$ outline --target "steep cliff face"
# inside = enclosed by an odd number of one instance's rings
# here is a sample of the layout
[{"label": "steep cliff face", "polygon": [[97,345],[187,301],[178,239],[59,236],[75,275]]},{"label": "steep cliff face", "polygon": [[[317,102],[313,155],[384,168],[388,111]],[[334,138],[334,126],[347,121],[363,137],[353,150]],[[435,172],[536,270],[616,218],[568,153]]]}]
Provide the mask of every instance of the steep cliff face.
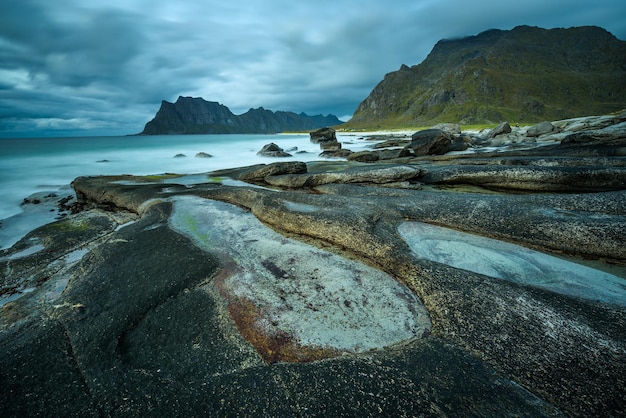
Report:
[{"label": "steep cliff face", "polygon": [[322,116],[324,115],[310,116],[303,113],[299,114],[291,112],[274,112],[262,108],[252,109],[241,115],[235,115],[227,107],[216,102],[207,101],[201,98],[179,97],[175,103],[163,101],[159,110],[153,120],[147,123],[141,135],[194,134],[221,134],[240,133],[244,134],[261,133],[274,133],[292,131],[306,131],[315,129],[325,126],[332,126],[342,123],[335,115]]},{"label": "steep cliff face", "polygon": [[411,67],[404,65],[397,71],[387,74],[384,78],[358,107],[348,126],[354,127],[405,126],[423,125],[440,122],[483,123],[507,120],[530,122],[544,120],[554,120],[584,115],[609,113],[626,107],[626,42],[619,40],[603,29],[595,27],[584,27],[548,30],[534,27],[520,26],[510,31],[490,30],[475,36],[460,39],[439,41],[421,64]]}]

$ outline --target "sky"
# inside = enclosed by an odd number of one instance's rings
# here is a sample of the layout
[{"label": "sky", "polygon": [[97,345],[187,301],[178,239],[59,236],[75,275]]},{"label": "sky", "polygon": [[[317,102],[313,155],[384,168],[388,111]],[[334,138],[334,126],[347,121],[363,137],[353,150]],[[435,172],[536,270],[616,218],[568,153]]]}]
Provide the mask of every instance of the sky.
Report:
[{"label": "sky", "polygon": [[626,0],[363,0],[219,0],[2,0],[0,7],[0,137],[123,135],[141,132],[145,124],[154,117],[163,99],[173,102],[180,96],[200,97],[226,105],[237,115],[253,108],[335,115],[346,121],[386,73],[399,69],[402,64],[412,66],[422,62],[438,40],[474,35],[492,28],[507,30],[519,25],[529,25],[547,28],[593,25],[602,27],[626,41]]}]

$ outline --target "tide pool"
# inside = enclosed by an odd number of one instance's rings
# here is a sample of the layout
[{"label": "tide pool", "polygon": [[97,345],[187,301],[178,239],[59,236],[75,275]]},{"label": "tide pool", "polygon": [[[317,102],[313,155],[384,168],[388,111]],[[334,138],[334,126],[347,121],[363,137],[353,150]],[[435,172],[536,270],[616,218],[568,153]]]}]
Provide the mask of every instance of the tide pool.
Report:
[{"label": "tide pool", "polygon": [[626,306],[626,280],[608,273],[510,243],[419,222],[405,222],[399,226],[398,230],[417,258],[428,260],[488,276],[537,287],[565,295],[617,305]]}]

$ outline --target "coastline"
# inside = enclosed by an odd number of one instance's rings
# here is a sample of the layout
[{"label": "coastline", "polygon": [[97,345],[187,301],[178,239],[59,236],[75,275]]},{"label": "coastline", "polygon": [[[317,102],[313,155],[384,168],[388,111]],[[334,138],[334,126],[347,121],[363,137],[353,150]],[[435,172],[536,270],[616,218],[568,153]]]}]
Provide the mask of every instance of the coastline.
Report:
[{"label": "coastline", "polygon": [[[94,413],[102,408],[137,415],[155,411],[191,415],[279,414],[277,406],[289,408],[289,413],[321,415],[346,408],[364,415],[409,415],[417,411],[476,411],[481,415],[560,416],[617,415],[626,389],[626,366],[622,360],[626,344],[626,279],[561,261],[587,259],[626,268],[626,193],[626,119],[596,118],[562,124],[536,136],[530,128],[460,134],[435,130],[405,136],[373,134],[374,142],[361,133],[324,141],[308,163],[289,158],[195,174],[82,176],[72,182],[77,198],[71,214],[35,229],[9,249],[0,251],[3,284],[0,311],[0,378],[11,386],[0,394],[0,410],[9,415],[34,407],[32,397],[48,399],[45,411]],[[345,158],[317,158],[319,150],[345,153]],[[53,385],[43,376],[53,367],[59,372]],[[468,145],[464,151],[450,151],[453,141]],[[68,390],[75,401],[66,405]],[[354,142],[366,148],[354,152]]]}]

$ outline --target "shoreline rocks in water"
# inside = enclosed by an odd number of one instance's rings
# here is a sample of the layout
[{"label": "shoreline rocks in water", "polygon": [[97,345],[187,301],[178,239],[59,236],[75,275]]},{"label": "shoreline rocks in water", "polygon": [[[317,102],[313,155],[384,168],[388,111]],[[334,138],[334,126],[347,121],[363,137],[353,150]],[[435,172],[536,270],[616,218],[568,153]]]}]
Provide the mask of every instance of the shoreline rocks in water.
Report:
[{"label": "shoreline rocks in water", "polygon": [[[391,138],[390,147],[352,154],[349,161],[277,162],[164,180],[127,176],[78,177],[73,184],[82,211],[35,229],[12,247],[1,251],[0,326],[0,412],[4,415],[88,415],[145,414],[218,416],[229,415],[456,415],[469,410],[476,415],[565,416],[619,416],[626,391],[626,235],[626,127],[620,115],[553,122],[504,132],[498,135],[461,133],[452,126],[441,126],[427,136],[465,142],[475,152],[440,154],[441,148],[423,145],[424,132],[413,138]],[[546,264],[574,269],[572,277],[545,276]],[[603,272],[567,264],[561,257]],[[505,145],[475,151],[496,141]],[[210,182],[211,175],[231,181]]]}]

